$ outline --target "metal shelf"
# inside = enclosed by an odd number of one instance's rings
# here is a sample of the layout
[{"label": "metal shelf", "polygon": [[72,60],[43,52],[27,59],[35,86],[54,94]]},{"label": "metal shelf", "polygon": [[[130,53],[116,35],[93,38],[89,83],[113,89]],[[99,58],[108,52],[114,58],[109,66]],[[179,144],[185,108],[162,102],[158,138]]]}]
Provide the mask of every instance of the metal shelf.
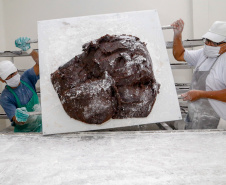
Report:
[{"label": "metal shelf", "polygon": [[[183,46],[186,48],[190,48],[194,47],[203,46],[204,44],[203,40],[201,39],[190,39],[182,41]],[[25,52],[20,50],[21,51],[6,51],[0,52],[0,57],[18,57],[31,56]],[[172,49],[173,47],[173,41],[167,41],[168,42],[165,42],[167,50],[168,49]],[[37,51],[38,53],[38,49],[34,49]]]},{"label": "metal shelf", "polygon": [[4,113],[0,113],[0,119],[8,119],[7,115]]},{"label": "metal shelf", "polygon": [[[0,52],[0,57],[22,57],[29,56],[31,55],[27,54],[28,53],[21,50],[19,51],[6,51]],[[38,49],[36,49],[34,50],[38,52]]]},{"label": "metal shelf", "polygon": [[194,66],[190,66],[186,63],[184,62],[182,63],[171,63],[170,65],[172,70],[173,69],[194,69]]},{"label": "metal shelf", "polygon": [[[186,48],[190,48],[194,47],[203,46],[204,44],[203,39],[190,39],[182,41],[182,43],[185,49]],[[167,41],[166,44],[166,48],[169,49],[173,48],[173,41]]]}]

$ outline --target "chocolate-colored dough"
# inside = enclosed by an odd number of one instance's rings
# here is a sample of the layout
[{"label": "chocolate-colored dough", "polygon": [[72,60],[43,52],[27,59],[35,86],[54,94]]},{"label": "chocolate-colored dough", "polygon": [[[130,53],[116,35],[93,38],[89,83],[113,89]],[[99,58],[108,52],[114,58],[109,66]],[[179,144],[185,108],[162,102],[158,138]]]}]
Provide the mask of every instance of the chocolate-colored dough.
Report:
[{"label": "chocolate-colored dough", "polygon": [[59,97],[64,109],[70,117],[83,122],[91,124],[101,124],[111,118],[116,119],[139,117],[147,117],[151,111],[156,99],[156,97],[159,92],[160,85],[156,82],[152,68],[152,61],[145,43],[141,42],[138,37],[127,35],[114,36],[106,35],[96,40],[83,45],[83,53],[74,57],[68,62],[62,66],[59,67],[58,70],[51,74],[51,79],[53,86]]}]

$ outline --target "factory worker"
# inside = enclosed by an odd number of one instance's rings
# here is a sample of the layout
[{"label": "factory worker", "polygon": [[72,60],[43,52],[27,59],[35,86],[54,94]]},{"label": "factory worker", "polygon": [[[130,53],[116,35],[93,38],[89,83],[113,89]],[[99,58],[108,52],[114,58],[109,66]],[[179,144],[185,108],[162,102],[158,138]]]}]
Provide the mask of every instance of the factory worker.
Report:
[{"label": "factory worker", "polygon": [[226,120],[226,52],[226,22],[218,21],[214,22],[207,33],[202,36],[204,40],[204,46],[202,49],[194,50],[187,50],[183,48],[182,41],[182,33],[184,26],[184,22],[180,19],[173,23],[172,25],[174,28],[174,35],[173,54],[176,60],[181,61],[185,61],[190,65],[195,67],[192,79],[190,90],[186,93],[182,94],[183,99],[188,102],[188,114],[186,118],[186,129],[216,129],[218,126],[220,118],[222,120]]},{"label": "factory worker", "polygon": [[25,71],[21,77],[18,71],[14,64],[10,61],[6,60],[0,62],[0,81],[6,84],[5,88],[2,92],[0,99],[0,103],[11,122],[14,127],[14,132],[42,132],[42,123],[40,115],[30,116],[27,112],[40,111],[39,100],[36,91],[35,85],[39,79],[39,62],[38,53],[30,48],[30,44],[25,43],[30,39],[26,37],[24,38],[18,38],[15,42],[16,46],[20,48],[30,54],[36,63],[33,67]]}]

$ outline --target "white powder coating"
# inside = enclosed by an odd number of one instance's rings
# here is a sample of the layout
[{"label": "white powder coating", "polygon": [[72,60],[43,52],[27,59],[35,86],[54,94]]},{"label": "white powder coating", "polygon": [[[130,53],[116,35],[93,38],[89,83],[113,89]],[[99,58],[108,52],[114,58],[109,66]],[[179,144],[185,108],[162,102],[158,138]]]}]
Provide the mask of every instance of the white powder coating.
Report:
[{"label": "white powder coating", "polygon": [[134,66],[134,64],[138,64],[141,70],[146,70],[150,72],[151,73],[148,68],[144,65],[142,63],[145,61],[147,61],[146,58],[142,57],[144,56],[138,55],[140,56],[136,55],[128,62],[127,62],[126,66],[128,70],[127,74],[130,75],[132,75],[132,66]]},{"label": "white powder coating", "polygon": [[101,97],[96,96],[90,101],[88,106],[84,107],[83,116],[87,119],[91,118],[91,117],[104,112],[110,108],[108,107],[112,107],[111,101],[109,100],[105,102],[101,101],[103,100],[99,98]]},{"label": "white powder coating", "polygon": [[[142,64],[145,60],[147,62],[147,66],[152,68],[152,64],[144,57],[140,55],[134,55],[132,59],[131,56],[126,53],[121,53],[121,57],[122,56],[128,61],[126,65],[127,65],[127,68],[123,70],[124,69],[120,69],[125,73],[126,72],[128,76],[131,75],[132,75],[132,66],[136,64],[138,64],[141,70],[150,70]],[[138,50],[142,50],[145,54],[147,57],[149,54],[147,50],[144,46],[144,43],[140,42],[142,41],[137,41],[136,37],[132,37],[125,35],[120,35],[119,38],[124,39],[126,39],[119,42],[124,45],[124,46],[128,48],[132,51]]]},{"label": "white powder coating", "polygon": [[[152,91],[152,86],[156,83],[152,69],[152,65],[151,58],[146,48],[146,44],[140,41],[139,38],[131,35],[127,36],[109,35],[107,34],[93,42],[85,43],[83,46],[83,53],[70,60],[68,63],[62,66],[55,72],[51,76],[53,85],[58,84],[56,90],[65,110],[70,117],[83,122],[91,124],[102,124],[112,118],[114,119],[121,118],[121,119],[139,117],[143,118],[148,116],[158,93],[158,89]],[[134,91],[139,90],[139,95],[133,97]],[[130,44],[121,45],[122,39]],[[114,67],[110,65],[114,60],[115,62]],[[144,49],[142,50],[136,47],[139,45]],[[105,71],[105,74],[103,78],[103,71]],[[130,90],[127,92],[127,87]],[[120,88],[120,94],[119,92],[118,88]]]},{"label": "white powder coating", "polygon": [[110,132],[100,133],[100,132],[69,134],[44,137],[38,134],[0,134],[1,145],[0,150],[0,180],[2,185],[38,185],[42,184],[46,185],[151,185],[225,185],[226,179],[226,131],[210,131],[178,132]]},{"label": "white powder coating", "polygon": [[[105,79],[94,81],[90,83],[84,83],[80,85],[76,88],[76,93],[75,97],[79,96],[81,93],[90,94],[92,96],[97,94],[100,93],[101,90],[104,90],[105,91],[111,87],[113,83],[112,79],[110,78],[107,71],[105,71]],[[71,94],[67,95],[70,96],[70,95]]]},{"label": "white powder coating", "polygon": [[75,88],[69,89],[64,95],[66,96],[61,98],[63,100],[60,102],[65,103],[65,98],[69,98],[71,100],[78,97],[83,94],[86,94],[90,96],[95,96],[100,93],[101,93],[102,90],[105,91],[109,89],[113,84],[113,80],[112,79],[109,75],[107,71],[105,71],[104,79],[93,81],[92,81],[89,83],[83,83]]},{"label": "white powder coating", "polygon": [[155,84],[154,83],[153,88],[156,92],[158,89],[158,88],[157,84]]},{"label": "white powder coating", "polygon": [[125,38],[128,40],[124,40],[120,41],[124,46],[129,48],[133,51],[137,49],[139,49],[143,51],[143,52],[147,52],[146,51],[143,45],[140,41],[138,43],[135,38],[134,36],[133,39],[134,40],[129,40],[130,37],[126,36],[121,36],[118,38]]},{"label": "white powder coating", "polygon": [[[129,61],[125,63],[127,64],[125,65],[127,66],[117,69],[117,71],[120,71],[124,73],[127,73],[128,76],[133,75],[133,66],[136,65],[136,66],[139,65],[139,66],[141,70],[141,71],[146,70],[150,72],[151,74],[151,72],[148,67],[152,67],[150,62],[144,57],[141,55],[134,55],[131,59],[131,56],[127,53],[120,53],[121,56],[127,61]],[[110,65],[115,66],[115,60],[111,60],[110,63]],[[143,64],[144,61],[147,61],[147,67],[144,65]],[[147,53],[147,51],[144,52],[148,54],[146,55],[149,55],[149,53]]]},{"label": "white powder coating", "polygon": [[[130,12],[92,16],[69,18],[45,21],[38,22],[38,30],[40,70],[40,84],[42,92],[41,101],[42,99],[42,110],[43,134],[47,134],[71,132],[102,129],[136,125],[176,120],[181,119],[181,115],[177,95],[167,53],[164,39],[157,11],[155,10],[147,10],[149,11]],[[143,42],[147,43],[147,50],[149,51],[153,65],[153,70],[157,82],[161,84],[161,89],[160,93],[157,97],[154,108],[147,118],[139,118],[115,120],[110,120],[102,125],[91,125],[85,124],[70,118],[65,112],[59,99],[54,89],[50,80],[50,74],[57,70],[59,66],[63,65],[76,55],[82,53],[82,49],[81,47],[83,44],[107,34],[112,35],[120,35],[124,34],[137,36]],[[110,62],[114,65],[114,60]]]},{"label": "white powder coating", "polygon": [[[105,112],[106,114],[110,113],[107,111],[112,110],[113,105],[112,104],[112,100],[110,95],[112,86],[114,84],[113,79],[109,75],[107,71],[105,71],[103,79],[96,79],[95,81],[91,81],[87,83],[83,83],[73,88],[66,91],[65,91],[64,95],[60,98],[63,105],[67,105],[69,103],[73,105],[73,110],[71,109],[68,111],[74,111],[74,114],[81,117],[86,119],[87,120],[92,120],[98,116],[98,115],[102,115],[101,113]],[[85,103],[77,103],[77,101],[81,101]]]},{"label": "white powder coating", "polygon": [[[134,103],[131,107],[127,107],[127,108],[129,111],[129,115],[126,116],[130,117],[134,117],[138,111],[142,110],[143,107],[148,105],[148,111],[147,109],[148,113],[151,109],[152,108],[152,104],[150,104],[150,98],[149,98],[152,93],[152,92],[149,87],[145,87],[144,91],[141,95],[141,97],[140,94],[139,90],[138,88],[135,92],[135,95],[140,97],[140,98],[140,102],[138,102]],[[132,91],[131,93],[128,89],[126,92],[125,90],[125,94],[128,96],[131,95],[129,96],[133,97]],[[151,99],[151,100],[155,101],[152,99]]]},{"label": "white powder coating", "polygon": [[56,82],[54,85],[54,90],[55,88],[56,92],[58,92],[60,88],[60,86],[59,82]]},{"label": "white powder coating", "polygon": [[[119,54],[127,60],[125,61],[131,61],[131,56],[127,53],[121,53]],[[128,63],[127,62],[127,64],[128,64]]]},{"label": "white powder coating", "polygon": [[144,67],[145,66],[141,64],[145,61],[147,61],[146,58],[140,55],[137,55],[133,56],[132,61],[130,57],[128,57],[130,55],[126,55],[125,57],[125,55],[123,56],[127,59],[128,58],[129,60],[127,61],[130,61],[126,63],[126,67],[128,67],[135,64],[139,64],[139,65],[141,68],[142,70]]}]

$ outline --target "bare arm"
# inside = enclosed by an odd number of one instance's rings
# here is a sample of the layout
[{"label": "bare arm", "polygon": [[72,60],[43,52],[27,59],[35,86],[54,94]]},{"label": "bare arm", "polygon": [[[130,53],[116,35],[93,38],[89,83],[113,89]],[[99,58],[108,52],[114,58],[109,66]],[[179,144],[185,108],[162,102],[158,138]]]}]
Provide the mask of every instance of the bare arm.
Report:
[{"label": "bare arm", "polygon": [[184,23],[182,19],[178,20],[171,25],[172,26],[174,27],[174,33],[173,50],[173,54],[175,59],[179,61],[185,61],[184,58],[184,52],[185,50],[182,44],[182,32],[184,27]]},{"label": "bare arm", "polygon": [[214,91],[208,91],[194,90],[188,91],[187,93],[180,95],[184,98],[182,99],[186,101],[188,100],[191,101],[195,101],[201,98],[207,98],[217,100],[219,101],[226,102],[226,89],[222,89],[224,90]]},{"label": "bare arm", "polygon": [[17,121],[15,115],[12,119],[14,123],[18,124],[19,125],[24,125],[26,123],[24,122],[19,122]]},{"label": "bare arm", "polygon": [[31,55],[31,56],[36,63],[33,68],[34,68],[34,71],[36,75],[39,75],[39,55],[37,51],[33,50],[30,55]]},{"label": "bare arm", "polygon": [[21,49],[31,55],[31,56],[35,62],[36,63],[33,68],[34,68],[35,74],[38,75],[39,75],[39,55],[37,51],[36,53],[35,49],[34,51],[28,42],[31,39],[27,37],[21,37],[15,40],[15,42],[16,47],[17,47]]}]

